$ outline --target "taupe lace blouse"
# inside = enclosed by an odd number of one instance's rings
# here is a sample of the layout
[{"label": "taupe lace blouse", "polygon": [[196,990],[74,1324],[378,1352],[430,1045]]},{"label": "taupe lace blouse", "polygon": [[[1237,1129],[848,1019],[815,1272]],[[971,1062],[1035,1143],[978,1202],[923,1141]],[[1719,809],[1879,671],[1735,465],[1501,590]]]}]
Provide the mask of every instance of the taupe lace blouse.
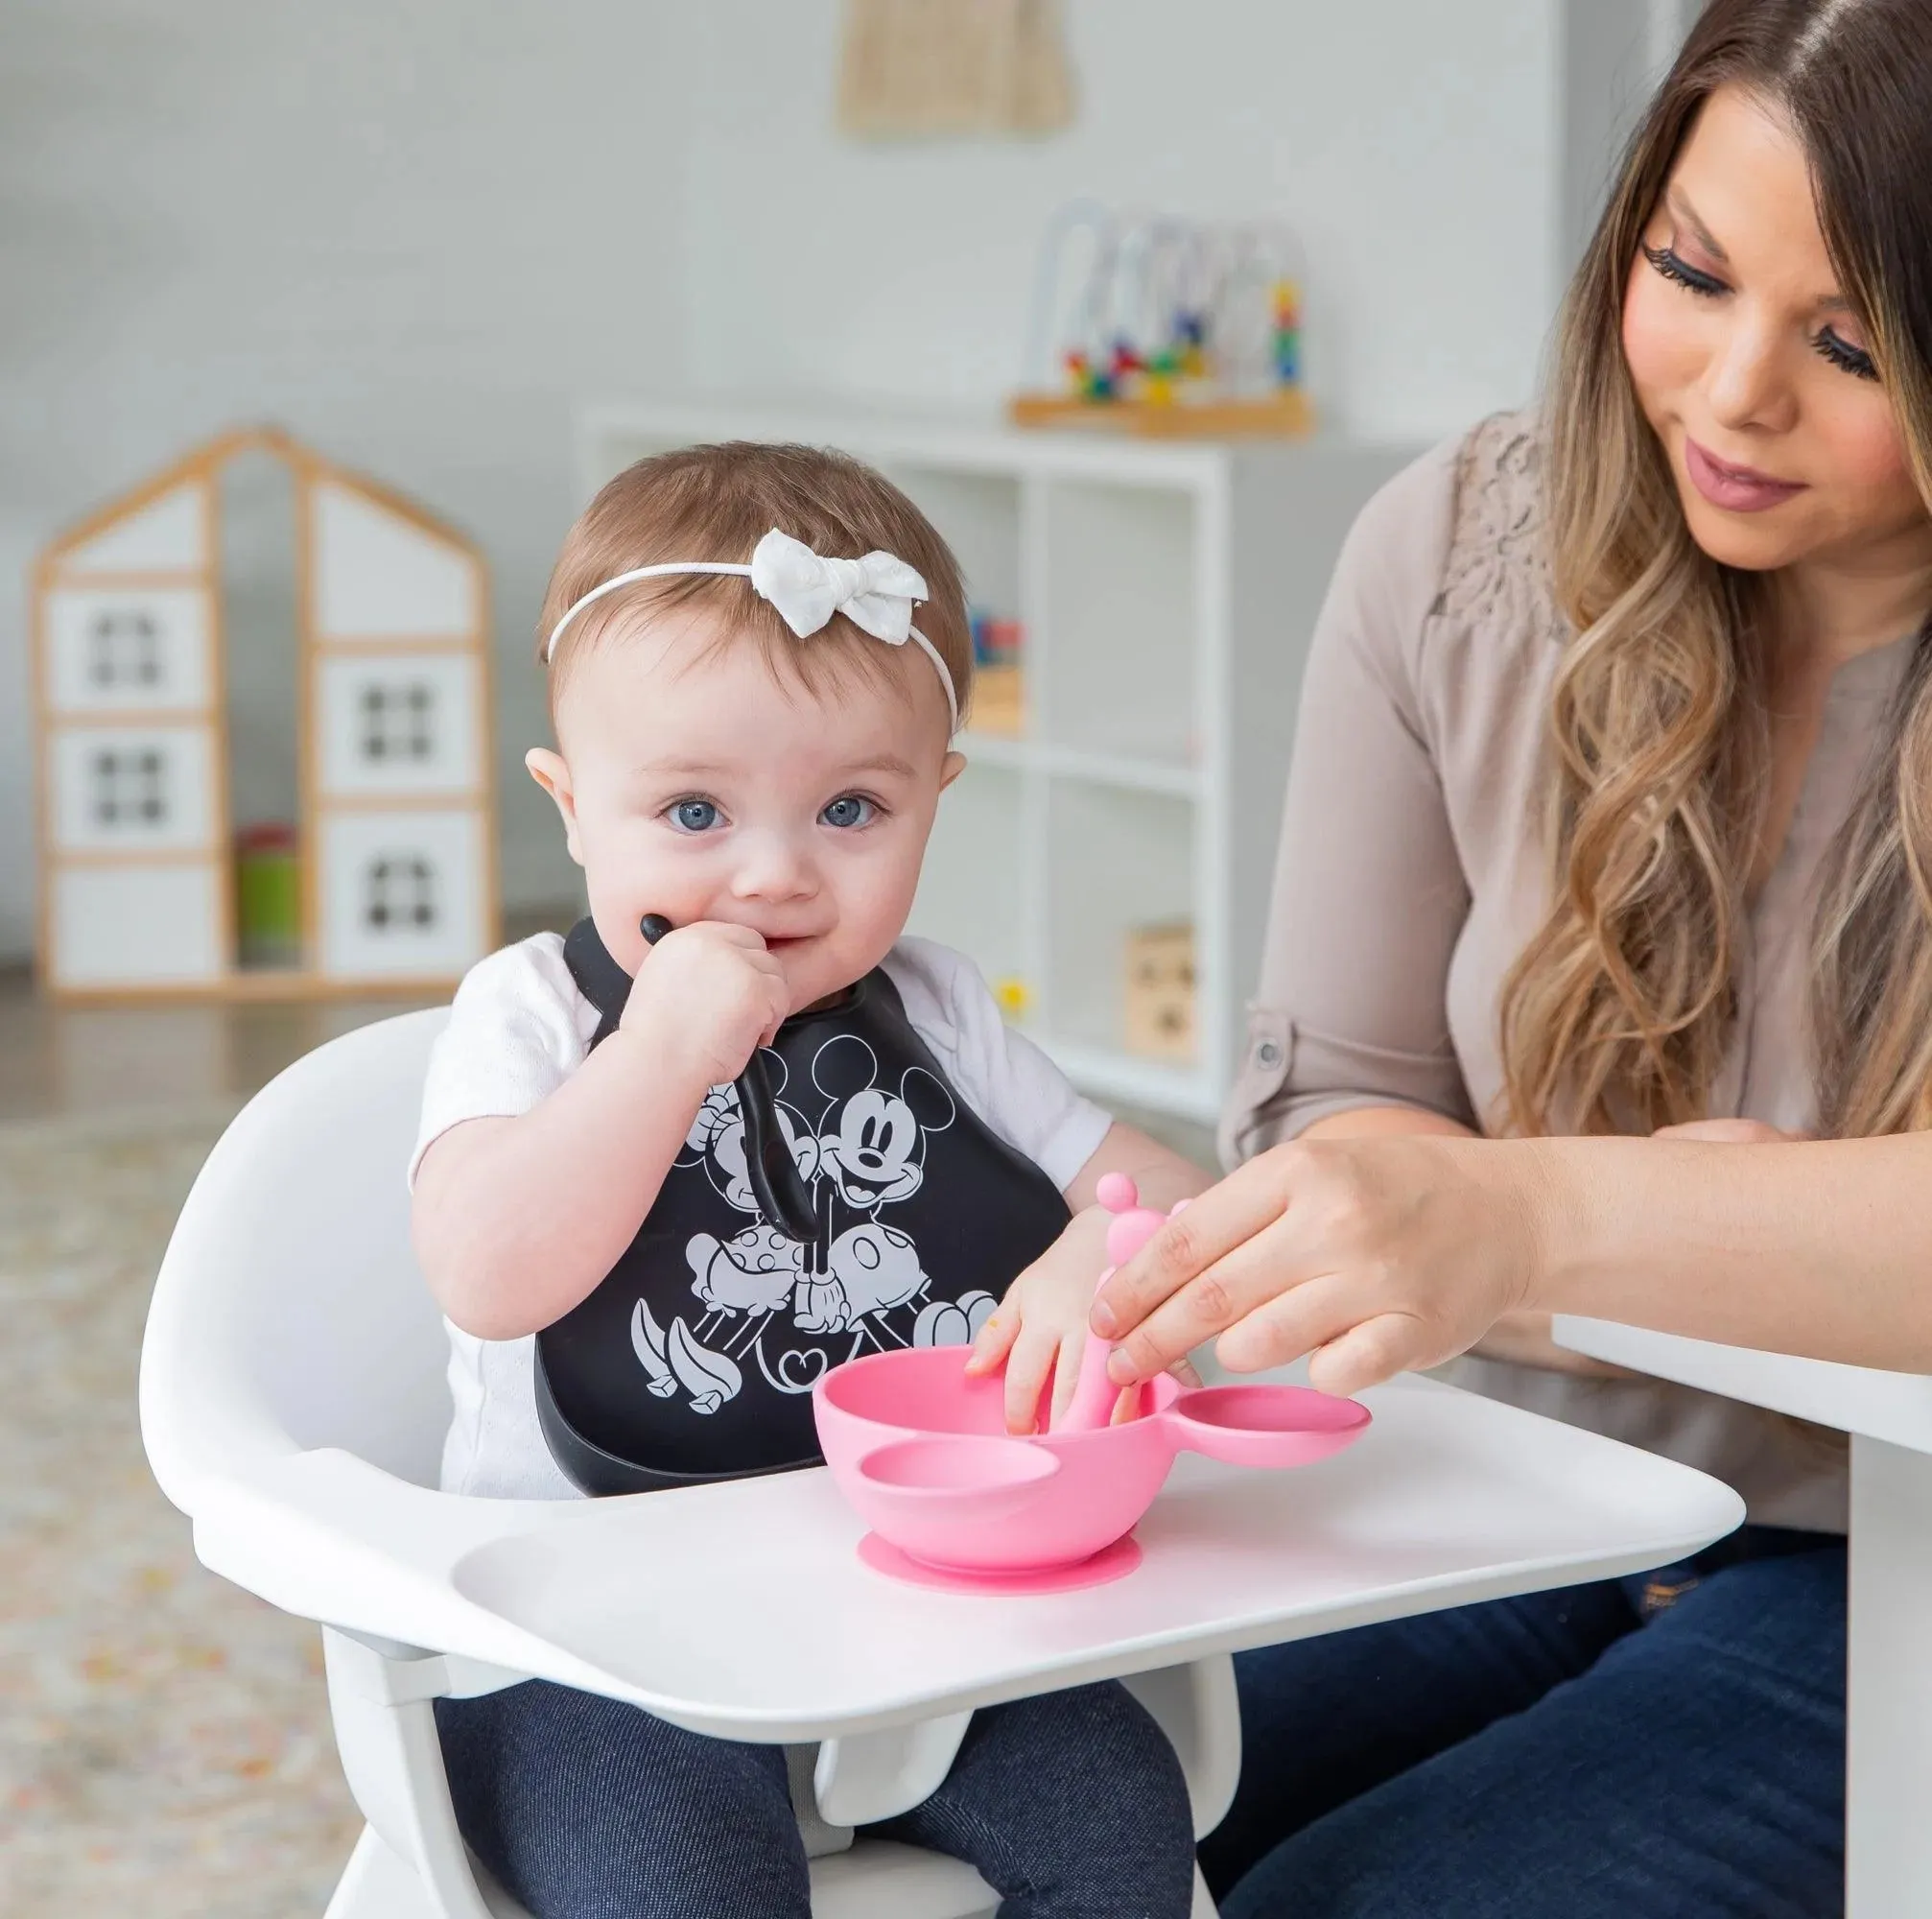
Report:
[{"label": "taupe lace blouse", "polygon": [[[1409,1103],[1480,1128],[1499,1112],[1498,991],[1508,968],[1538,922],[1547,885],[1541,779],[1551,682],[1567,629],[1553,604],[1542,547],[1534,422],[1500,415],[1412,464],[1367,505],[1346,544],[1314,639],[1301,702],[1268,935],[1241,1072],[1222,1127],[1222,1153],[1231,1164],[1347,1107]],[[1820,862],[1850,805],[1909,651],[1904,642],[1853,659],[1837,674],[1785,845],[1751,910],[1740,971],[1737,1033],[1709,1110],[1808,1129],[1816,1112],[1805,1041],[1807,945]],[[1472,1357],[1456,1363],[1458,1383],[1704,1468],[1739,1489],[1755,1522],[1838,1531],[1847,1522],[1843,1436],[1673,1385],[1625,1375],[1596,1376]]]}]

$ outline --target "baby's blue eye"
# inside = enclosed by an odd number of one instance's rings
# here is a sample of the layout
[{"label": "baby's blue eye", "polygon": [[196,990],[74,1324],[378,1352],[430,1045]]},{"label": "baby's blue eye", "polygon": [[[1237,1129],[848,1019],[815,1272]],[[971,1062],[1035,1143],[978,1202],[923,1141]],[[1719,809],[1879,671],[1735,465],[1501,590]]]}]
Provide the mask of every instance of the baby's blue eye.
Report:
[{"label": "baby's blue eye", "polygon": [[836,828],[854,828],[869,824],[877,812],[876,803],[860,795],[847,794],[831,801],[820,815],[821,823]]},{"label": "baby's blue eye", "polygon": [[669,817],[677,830],[694,834],[706,832],[719,822],[719,810],[714,802],[699,798],[689,798],[676,802],[669,811]]}]

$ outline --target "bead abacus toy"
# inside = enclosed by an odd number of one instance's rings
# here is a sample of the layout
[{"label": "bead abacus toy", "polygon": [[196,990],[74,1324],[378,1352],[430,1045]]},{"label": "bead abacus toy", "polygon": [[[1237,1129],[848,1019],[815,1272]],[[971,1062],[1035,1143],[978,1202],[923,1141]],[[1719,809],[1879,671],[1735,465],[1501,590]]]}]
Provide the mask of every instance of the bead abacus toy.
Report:
[{"label": "bead abacus toy", "polygon": [[[1035,366],[1055,360],[1063,375],[1060,391],[1029,390],[1013,397],[1008,414],[1018,424],[1113,426],[1147,433],[1215,435],[1257,433],[1298,436],[1312,430],[1312,417],[1302,386],[1302,313],[1297,246],[1286,230],[1268,223],[1225,225],[1173,220],[1126,218],[1079,202],[1055,217],[1043,247],[1033,318]],[[1074,249],[1087,247],[1084,273]]]}]

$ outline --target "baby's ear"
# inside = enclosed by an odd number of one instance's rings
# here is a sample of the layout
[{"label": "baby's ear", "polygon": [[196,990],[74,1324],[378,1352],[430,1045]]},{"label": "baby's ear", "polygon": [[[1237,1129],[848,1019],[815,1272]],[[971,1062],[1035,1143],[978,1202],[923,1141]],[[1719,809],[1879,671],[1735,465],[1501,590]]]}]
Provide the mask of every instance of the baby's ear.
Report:
[{"label": "baby's ear", "polygon": [[557,807],[565,829],[567,849],[573,861],[580,866],[584,864],[579,844],[574,791],[570,770],[561,755],[550,748],[532,747],[525,755],[525,765],[533,779],[547,794]]}]

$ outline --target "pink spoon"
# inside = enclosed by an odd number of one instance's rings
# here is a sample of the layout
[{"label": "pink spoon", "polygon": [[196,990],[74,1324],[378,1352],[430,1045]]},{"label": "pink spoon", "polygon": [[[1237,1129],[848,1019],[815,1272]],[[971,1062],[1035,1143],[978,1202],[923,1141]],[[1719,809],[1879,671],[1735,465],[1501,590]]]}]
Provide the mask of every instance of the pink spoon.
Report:
[{"label": "pink spoon", "polygon": [[[1096,1294],[1119,1267],[1134,1257],[1170,1215],[1140,1207],[1136,1182],[1122,1173],[1108,1173],[1098,1181],[1097,1196],[1100,1204],[1115,1216],[1108,1227],[1105,1243],[1109,1264],[1096,1283]],[[1090,1334],[1086,1339],[1075,1392],[1058,1418],[1051,1421],[1050,1430],[1056,1433],[1093,1431],[1110,1425],[1122,1389],[1106,1373],[1114,1343]],[[1172,1210],[1177,1213],[1186,1203],[1185,1199]]]}]

